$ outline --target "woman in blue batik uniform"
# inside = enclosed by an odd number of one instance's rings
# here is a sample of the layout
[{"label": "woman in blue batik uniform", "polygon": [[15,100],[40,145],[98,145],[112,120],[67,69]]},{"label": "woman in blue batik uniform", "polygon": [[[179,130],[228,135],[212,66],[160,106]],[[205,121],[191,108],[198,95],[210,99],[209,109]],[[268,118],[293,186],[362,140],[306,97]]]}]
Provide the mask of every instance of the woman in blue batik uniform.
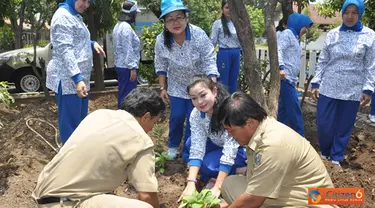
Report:
[{"label": "woman in blue batik uniform", "polygon": [[201,182],[206,183],[211,178],[213,182],[208,184],[205,188],[210,188],[215,195],[219,196],[222,183],[228,175],[234,174],[240,170],[246,170],[246,151],[235,141],[233,137],[229,136],[227,131],[222,128],[220,123],[216,120],[219,104],[230,95],[223,85],[214,82],[206,76],[202,75],[193,78],[187,88],[189,94],[195,107],[191,113],[190,118],[191,132],[191,136],[186,143],[186,148],[190,153],[183,155],[183,159],[189,163],[189,169],[188,182],[183,195],[190,195],[196,188],[197,177],[199,172]]},{"label": "woman in blue batik uniform", "polygon": [[303,14],[293,13],[288,17],[287,28],[283,32],[279,33],[278,40],[278,57],[280,69],[280,76],[281,80],[280,85],[280,94],[277,120],[289,126],[299,134],[304,137],[304,125],[302,112],[295,86],[297,82],[301,63],[300,58],[302,53],[302,49],[299,43],[300,38],[313,23],[309,17]]},{"label": "woman in blue batik uniform", "polygon": [[231,94],[236,91],[238,83],[238,78],[240,70],[240,56],[241,46],[239,41],[237,35],[234,25],[231,19],[229,8],[227,0],[222,0],[222,14],[221,19],[217,20],[213,23],[211,37],[212,42],[214,46],[219,45],[219,50],[217,56],[217,67],[219,71],[220,75],[218,81],[224,84],[228,89]]},{"label": "woman in blue batik uniform", "polygon": [[312,94],[314,99],[317,99],[317,126],[321,155],[323,159],[331,159],[333,163],[339,166],[344,156],[345,150],[350,138],[351,133],[355,123],[356,115],[360,105],[365,105],[370,101],[372,92],[374,91],[375,61],[375,32],[367,27],[363,26],[360,20],[364,12],[364,2],[361,0],[346,0],[343,5],[342,12],[343,24],[339,27],[332,30],[327,34],[323,48],[320,54],[315,77],[312,81]]},{"label": "woman in blue batik uniform", "polygon": [[[186,125],[184,138],[190,138],[190,130],[189,117],[193,107],[191,100],[186,91],[187,86],[190,80],[196,75],[201,74],[205,74],[215,81],[219,75],[216,65],[216,60],[214,52],[214,48],[209,38],[202,29],[194,25],[188,24],[186,13],[188,10],[180,0],[161,0],[161,9],[162,13],[160,17],[164,20],[164,31],[157,36],[155,48],[155,70],[158,75],[161,92],[161,96],[165,102],[170,102],[170,118],[169,125],[168,156],[175,158],[183,135],[184,123],[186,119]],[[166,89],[166,76],[168,76],[168,89]],[[187,151],[183,147],[183,152]]]},{"label": "woman in blue batik uniform", "polygon": [[118,109],[120,109],[120,106],[125,97],[134,89],[137,87],[137,72],[139,64],[140,58],[140,43],[139,39],[137,35],[133,29],[131,24],[135,23],[136,15],[140,11],[137,6],[137,1],[129,0],[124,2],[121,13],[119,15],[118,22],[114,28],[113,33],[114,56],[115,58],[115,69],[117,74],[118,86]]},{"label": "woman in blue batik uniform", "polygon": [[88,99],[90,87],[90,79],[92,67],[92,50],[105,56],[103,49],[94,41],[90,41],[90,34],[80,15],[93,3],[93,0],[65,0],[65,2],[60,4],[52,19],[51,28],[52,58],[47,67],[47,75],[46,84],[48,88],[55,92],[58,109],[58,120],[61,140],[63,144],[65,143],[78,125],[88,113]]}]

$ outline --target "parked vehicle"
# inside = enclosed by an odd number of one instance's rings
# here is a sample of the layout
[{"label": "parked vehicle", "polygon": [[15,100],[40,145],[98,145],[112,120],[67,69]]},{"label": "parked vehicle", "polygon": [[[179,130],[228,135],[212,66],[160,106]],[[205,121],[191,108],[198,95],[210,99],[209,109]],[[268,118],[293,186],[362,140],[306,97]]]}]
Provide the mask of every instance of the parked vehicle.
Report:
[{"label": "parked vehicle", "polygon": [[[34,53],[33,48],[24,48],[5,52],[0,54],[0,81],[7,81],[15,84],[17,92],[33,92],[40,91],[42,88],[41,82],[33,71],[31,65],[27,64],[26,59],[33,60]],[[108,33],[105,38],[103,43],[98,42],[104,45],[104,49],[106,50],[107,58],[102,59],[104,80],[118,79],[114,67],[114,58],[113,49],[112,34]],[[159,19],[150,11],[145,8],[140,6],[141,11],[137,16],[135,28],[137,34],[140,38],[142,34],[142,26],[150,26]],[[37,68],[41,73],[41,68],[39,64],[39,58],[44,58],[46,67],[51,58],[51,53],[52,45],[50,43],[44,47],[37,47]],[[145,84],[148,82],[140,76],[138,76],[138,82],[141,84]],[[152,60],[147,60],[141,51],[141,62],[152,62]]]}]

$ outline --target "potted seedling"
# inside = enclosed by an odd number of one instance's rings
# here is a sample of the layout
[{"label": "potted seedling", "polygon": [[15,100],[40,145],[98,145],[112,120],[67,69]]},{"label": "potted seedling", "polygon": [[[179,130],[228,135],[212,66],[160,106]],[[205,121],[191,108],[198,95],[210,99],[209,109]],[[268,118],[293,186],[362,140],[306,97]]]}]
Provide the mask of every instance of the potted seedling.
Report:
[{"label": "potted seedling", "polygon": [[179,208],[213,208],[220,204],[220,199],[219,199],[214,195],[212,193],[209,189],[203,189],[199,194],[199,192],[195,190],[192,194],[184,197],[181,204],[180,204]]}]

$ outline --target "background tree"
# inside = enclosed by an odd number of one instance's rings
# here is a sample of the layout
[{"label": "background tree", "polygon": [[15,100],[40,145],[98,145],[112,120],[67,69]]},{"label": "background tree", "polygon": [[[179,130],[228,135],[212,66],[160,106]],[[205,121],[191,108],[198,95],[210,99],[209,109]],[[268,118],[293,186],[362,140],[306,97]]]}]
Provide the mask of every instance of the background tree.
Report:
[{"label": "background tree", "polygon": [[[34,73],[38,78],[41,82],[42,87],[45,95],[45,97],[49,97],[49,91],[46,86],[46,81],[45,60],[39,59],[41,60],[36,60],[37,54],[36,48],[37,46],[37,38],[40,31],[44,26],[45,28],[45,23],[52,18],[53,13],[56,7],[56,0],[28,0],[29,5],[25,10],[25,22],[31,25],[32,36],[33,50],[34,48],[33,57],[33,61],[27,58],[26,60],[32,67]],[[39,61],[41,68],[40,72],[37,68],[37,61]]]},{"label": "background tree", "polygon": [[15,48],[17,49],[22,48],[22,38],[23,26],[25,19],[25,14],[26,6],[30,6],[27,3],[28,0],[11,0],[7,1],[1,1],[1,14],[2,18],[9,18],[9,19],[11,23],[11,28],[15,36]]},{"label": "background tree", "polygon": [[230,8],[231,18],[233,22],[236,29],[239,40],[242,47],[244,64],[244,69],[245,78],[250,89],[250,93],[253,98],[256,101],[268,111],[268,106],[267,106],[264,92],[261,79],[262,71],[256,55],[254,34],[252,24],[251,24],[249,15],[243,1],[235,0],[227,0]]}]

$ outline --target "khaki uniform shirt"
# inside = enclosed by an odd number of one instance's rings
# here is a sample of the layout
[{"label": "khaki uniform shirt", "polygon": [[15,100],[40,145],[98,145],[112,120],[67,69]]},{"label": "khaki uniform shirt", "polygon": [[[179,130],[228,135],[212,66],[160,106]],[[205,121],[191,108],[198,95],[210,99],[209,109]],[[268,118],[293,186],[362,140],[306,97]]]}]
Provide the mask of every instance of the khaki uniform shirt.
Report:
[{"label": "khaki uniform shirt", "polygon": [[308,188],[325,187],[323,188],[334,187],[325,166],[317,153],[307,140],[288,127],[272,118],[269,117],[261,122],[246,148],[247,148],[248,167],[248,173],[247,177],[248,183],[246,193],[253,195],[267,197],[264,206],[293,207],[300,207],[307,206],[308,202]]},{"label": "khaki uniform shirt", "polygon": [[127,179],[128,179],[138,192],[157,192],[158,188],[157,180],[155,176],[155,159],[152,141],[132,115],[122,110],[115,111],[102,109],[89,114],[80,124],[56,156],[48,163],[39,176],[37,185],[32,195],[35,199],[49,196],[62,197],[66,197],[72,200],[82,200],[91,196],[112,192]]}]

